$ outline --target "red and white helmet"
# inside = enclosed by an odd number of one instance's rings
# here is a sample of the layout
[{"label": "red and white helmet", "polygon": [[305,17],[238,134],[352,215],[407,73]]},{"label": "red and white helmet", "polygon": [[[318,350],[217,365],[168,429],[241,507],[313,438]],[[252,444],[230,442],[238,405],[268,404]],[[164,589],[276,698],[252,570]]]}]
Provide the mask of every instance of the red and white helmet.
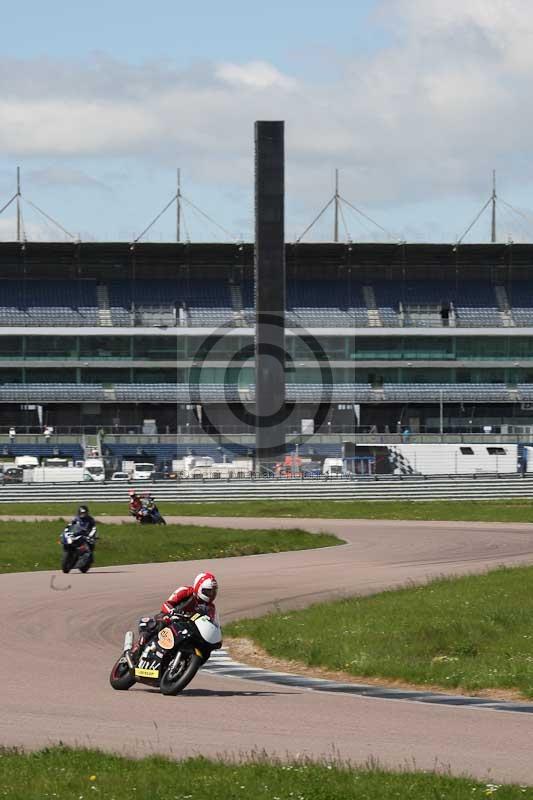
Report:
[{"label": "red and white helmet", "polygon": [[204,602],[212,603],[215,599],[218,591],[218,584],[214,575],[208,572],[204,572],[199,574],[195,577],[193,587],[196,598]]}]

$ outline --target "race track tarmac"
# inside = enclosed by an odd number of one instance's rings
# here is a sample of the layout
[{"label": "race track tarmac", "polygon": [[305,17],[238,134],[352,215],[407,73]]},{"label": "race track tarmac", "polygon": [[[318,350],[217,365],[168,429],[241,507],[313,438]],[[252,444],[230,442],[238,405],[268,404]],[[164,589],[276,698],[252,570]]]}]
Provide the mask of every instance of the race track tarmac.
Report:
[{"label": "race track tarmac", "polygon": [[[514,781],[533,785],[533,715],[321,692],[205,673],[198,675],[183,694],[172,699],[140,685],[127,692],[114,692],[108,682],[110,667],[119,654],[125,629],[135,627],[139,615],[154,612],[170,591],[207,567],[217,574],[221,587],[218,605],[223,620],[264,614],[267,610],[304,607],[315,600],[376,591],[440,575],[476,572],[502,564],[533,564],[533,524],[437,523],[297,519],[187,518],[182,522],[246,528],[291,527],[333,532],[348,542],[344,546],[317,550],[194,562],[95,568],[88,575],[46,572],[0,575],[0,601],[4,647],[0,667],[1,706],[0,743],[35,748],[59,742],[101,748],[127,754],[165,753],[177,758],[194,755],[241,757],[253,751],[286,756],[338,756],[358,764],[375,758],[388,767],[444,768],[497,782]],[[132,527],[132,535],[150,536],[150,531]]]}]

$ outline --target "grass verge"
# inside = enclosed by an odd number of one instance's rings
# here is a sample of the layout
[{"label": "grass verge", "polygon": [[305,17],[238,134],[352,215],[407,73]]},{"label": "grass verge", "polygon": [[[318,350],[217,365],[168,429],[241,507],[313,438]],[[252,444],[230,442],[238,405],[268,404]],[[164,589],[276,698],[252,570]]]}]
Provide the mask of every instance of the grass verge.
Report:
[{"label": "grass verge", "polygon": [[[487,501],[350,501],[318,500],[290,501],[282,500],[238,501],[195,503],[161,502],[161,511],[166,516],[174,515],[189,516],[197,515],[208,516],[264,517],[275,518],[288,517],[315,518],[445,520],[503,522],[533,522],[533,499],[502,499]],[[63,503],[10,503],[0,503],[0,514],[35,514],[72,516],[76,505]],[[100,516],[107,515],[127,515],[127,497],[123,503],[90,503],[91,513]]]},{"label": "grass verge", "polygon": [[303,611],[271,614],[259,619],[238,621],[225,627],[226,636],[250,639],[273,657],[294,660],[308,666],[343,672],[361,679],[369,677],[419,686],[435,686],[479,694],[509,689],[525,698],[533,699],[533,635],[531,621],[533,617],[533,567],[520,568],[502,568],[482,575],[434,581],[424,586],[384,592],[371,597],[358,597],[313,606]]},{"label": "grass verge", "polygon": [[[99,536],[95,556],[96,566],[142,563],[151,563],[249,555],[340,545],[341,540],[330,534],[311,534],[297,529],[287,530],[240,530],[184,525],[150,526],[142,527],[131,524],[119,524],[99,525]],[[59,535],[65,523],[60,520],[35,523],[0,521],[0,573],[59,569],[62,549],[58,542]]]},{"label": "grass verge", "polygon": [[496,794],[500,800],[533,799],[533,788],[485,783],[466,778],[455,778],[445,774],[414,772],[388,772],[376,766],[355,769],[335,763],[316,763],[304,761],[283,764],[257,758],[248,763],[236,764],[197,758],[174,762],[161,757],[155,757],[133,760],[92,750],[79,750],[56,747],[32,753],[4,749],[0,751],[0,768],[2,775],[0,794],[14,800],[34,800],[53,797],[62,800],[101,798],[108,800],[129,800],[133,797],[154,800],[204,800],[209,797],[225,800],[252,798],[260,800],[352,800],[389,800],[395,796],[412,800],[463,800]]}]

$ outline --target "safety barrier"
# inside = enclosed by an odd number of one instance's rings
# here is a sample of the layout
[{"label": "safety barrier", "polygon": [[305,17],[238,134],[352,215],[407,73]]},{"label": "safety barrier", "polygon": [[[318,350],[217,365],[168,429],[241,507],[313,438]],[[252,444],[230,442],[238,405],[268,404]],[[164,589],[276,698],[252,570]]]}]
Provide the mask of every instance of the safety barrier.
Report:
[{"label": "safety barrier", "polygon": [[[138,491],[152,491],[158,502],[172,501],[183,502],[206,502],[271,499],[276,500],[405,500],[533,498],[533,476],[507,475],[479,475],[451,477],[403,477],[379,476],[379,478],[341,479],[287,479],[225,480],[221,479],[169,481],[135,484]],[[48,502],[123,502],[126,509],[130,484],[111,484],[63,483],[59,484],[27,484],[0,486],[0,514],[2,510],[2,502],[23,502],[27,503]]]}]

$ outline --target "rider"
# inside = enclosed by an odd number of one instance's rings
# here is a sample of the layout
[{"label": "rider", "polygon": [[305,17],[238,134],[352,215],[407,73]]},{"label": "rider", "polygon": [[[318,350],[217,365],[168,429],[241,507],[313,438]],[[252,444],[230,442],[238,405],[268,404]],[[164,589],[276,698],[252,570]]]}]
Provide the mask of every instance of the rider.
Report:
[{"label": "rider", "polygon": [[197,612],[200,607],[208,613],[213,620],[216,616],[216,608],[214,603],[218,590],[218,584],[214,575],[209,572],[198,573],[194,580],[193,586],[179,586],[161,606],[161,612],[166,615],[170,614],[174,611],[191,615]]},{"label": "rider", "polygon": [[70,523],[72,525],[79,525],[90,544],[93,545],[97,537],[96,520],[90,515],[88,505],[80,505],[75,516]]},{"label": "rider", "polygon": [[159,630],[164,626],[168,616],[175,612],[181,613],[191,616],[195,613],[200,611],[209,615],[212,620],[217,620],[217,614],[214,602],[218,591],[218,584],[214,575],[209,572],[202,572],[196,576],[192,586],[179,586],[161,606],[161,612],[154,617],[143,617],[139,624],[139,639],[134,651],[142,646]]},{"label": "rider", "polygon": [[129,489],[128,493],[130,497],[129,506],[129,513],[135,517],[141,509],[143,504],[141,499],[135,489]]}]

